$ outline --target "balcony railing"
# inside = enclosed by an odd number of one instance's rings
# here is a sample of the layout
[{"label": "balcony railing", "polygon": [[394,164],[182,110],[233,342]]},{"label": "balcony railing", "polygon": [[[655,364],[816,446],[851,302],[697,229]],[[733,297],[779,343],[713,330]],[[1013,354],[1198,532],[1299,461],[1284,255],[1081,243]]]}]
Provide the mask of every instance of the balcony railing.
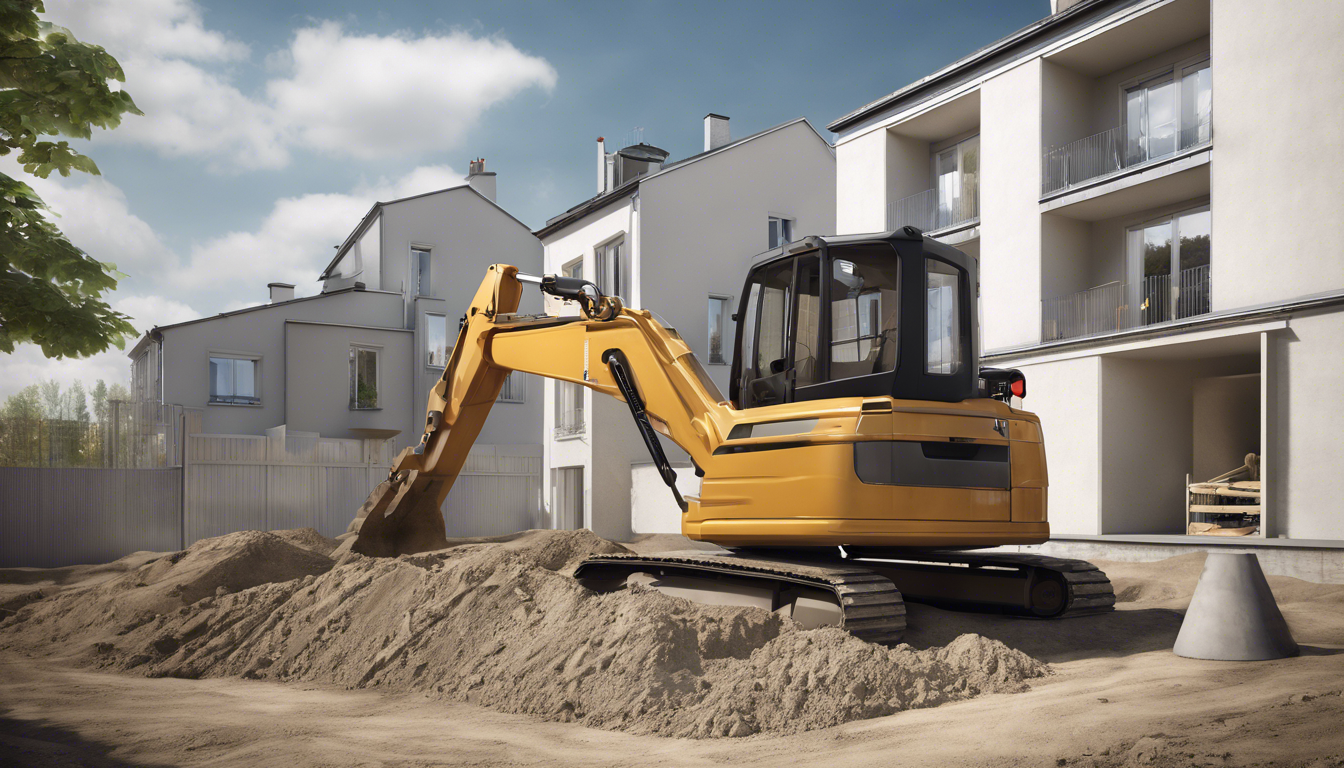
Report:
[{"label": "balcony railing", "polygon": [[555,438],[569,437],[584,434],[585,428],[584,410],[579,408],[564,411],[558,414],[553,432]]},{"label": "balcony railing", "polygon": [[1131,286],[1121,282],[1113,282],[1087,290],[1042,302],[1042,342],[1088,337],[1207,314],[1211,311],[1210,266],[1204,265],[1180,271],[1177,286],[1174,290],[1171,275],[1162,275],[1145,278],[1137,285]]},{"label": "balcony railing", "polygon": [[887,229],[894,230],[906,226],[913,226],[923,231],[940,230],[979,221],[978,194],[974,193],[961,195],[950,200],[938,200],[938,189],[931,189],[888,204]]},{"label": "balcony railing", "polygon": [[1131,136],[1127,126],[1122,125],[1104,132],[1048,150],[1043,157],[1042,194],[1049,194],[1170,156],[1177,152],[1212,143],[1212,122],[1206,119],[1166,137],[1151,137]]}]

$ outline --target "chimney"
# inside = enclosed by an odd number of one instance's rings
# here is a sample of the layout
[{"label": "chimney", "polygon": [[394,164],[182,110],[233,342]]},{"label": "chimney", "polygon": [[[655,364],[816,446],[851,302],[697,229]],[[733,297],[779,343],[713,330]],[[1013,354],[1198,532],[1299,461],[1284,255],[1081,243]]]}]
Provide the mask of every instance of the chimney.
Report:
[{"label": "chimney", "polygon": [[496,201],[496,173],[485,171],[485,161],[482,157],[469,162],[469,173],[466,179],[471,187],[485,197],[492,201]]},{"label": "chimney", "polygon": [[709,151],[728,144],[730,140],[729,117],[711,113],[704,118],[704,151]]},{"label": "chimney", "polygon": [[597,177],[596,175],[597,186],[596,192],[600,195],[606,191],[606,169],[607,163],[604,137],[597,137]]},{"label": "chimney", "polygon": [[268,284],[270,303],[274,304],[294,299],[294,295],[295,285],[275,282],[274,282]]}]

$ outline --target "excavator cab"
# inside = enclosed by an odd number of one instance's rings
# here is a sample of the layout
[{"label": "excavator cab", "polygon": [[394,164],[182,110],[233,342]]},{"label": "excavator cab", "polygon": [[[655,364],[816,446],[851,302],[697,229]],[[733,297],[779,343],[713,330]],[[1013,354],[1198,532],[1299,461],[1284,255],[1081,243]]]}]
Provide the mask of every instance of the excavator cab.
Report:
[{"label": "excavator cab", "polygon": [[737,407],[745,409],[794,402],[840,398],[886,396],[895,399],[958,402],[981,394],[976,341],[978,268],[973,257],[924,236],[913,227],[877,235],[809,237],[760,255],[747,278],[737,315],[736,351],[731,376],[730,398]]}]

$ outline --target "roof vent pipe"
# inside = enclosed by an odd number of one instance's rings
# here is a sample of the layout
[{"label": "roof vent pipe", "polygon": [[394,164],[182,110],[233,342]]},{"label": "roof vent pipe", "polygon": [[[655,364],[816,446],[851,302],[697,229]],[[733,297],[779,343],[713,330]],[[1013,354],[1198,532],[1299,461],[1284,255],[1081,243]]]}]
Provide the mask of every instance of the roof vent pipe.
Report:
[{"label": "roof vent pipe", "polygon": [[730,143],[729,117],[711,113],[704,117],[704,151],[713,150]]}]

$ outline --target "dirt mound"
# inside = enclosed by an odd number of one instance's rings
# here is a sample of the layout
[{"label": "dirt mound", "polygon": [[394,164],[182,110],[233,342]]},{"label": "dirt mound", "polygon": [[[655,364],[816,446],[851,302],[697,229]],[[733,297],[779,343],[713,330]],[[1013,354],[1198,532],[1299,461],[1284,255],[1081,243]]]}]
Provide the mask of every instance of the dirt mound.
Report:
[{"label": "dirt mound", "polygon": [[[0,626],[0,643],[50,655],[53,635],[63,635],[88,664],[161,676],[240,676],[285,681],[314,681],[415,692],[553,719],[649,734],[703,737],[798,731],[1025,687],[1025,680],[1050,673],[1047,666],[994,640],[968,634],[939,649],[885,648],[865,643],[838,629],[802,630],[790,621],[758,609],[699,605],[641,588],[608,594],[590,593],[568,575],[582,557],[624,549],[586,531],[537,531],[394,559],[374,559],[347,552],[334,563],[271,534],[239,534],[199,543],[175,561],[152,563],[129,579],[31,604]],[[63,616],[121,616],[131,611],[137,622],[71,622]],[[232,567],[244,563],[253,584],[244,586]]]},{"label": "dirt mound", "polygon": [[168,614],[192,606],[209,597],[326,572],[334,565],[329,557],[299,547],[272,533],[246,531],[197,542],[184,551],[163,555],[108,580],[83,588],[73,588],[26,606],[0,627],[13,627],[21,631],[5,633],[19,639],[29,635],[58,645],[67,640],[94,644],[131,631]]}]

